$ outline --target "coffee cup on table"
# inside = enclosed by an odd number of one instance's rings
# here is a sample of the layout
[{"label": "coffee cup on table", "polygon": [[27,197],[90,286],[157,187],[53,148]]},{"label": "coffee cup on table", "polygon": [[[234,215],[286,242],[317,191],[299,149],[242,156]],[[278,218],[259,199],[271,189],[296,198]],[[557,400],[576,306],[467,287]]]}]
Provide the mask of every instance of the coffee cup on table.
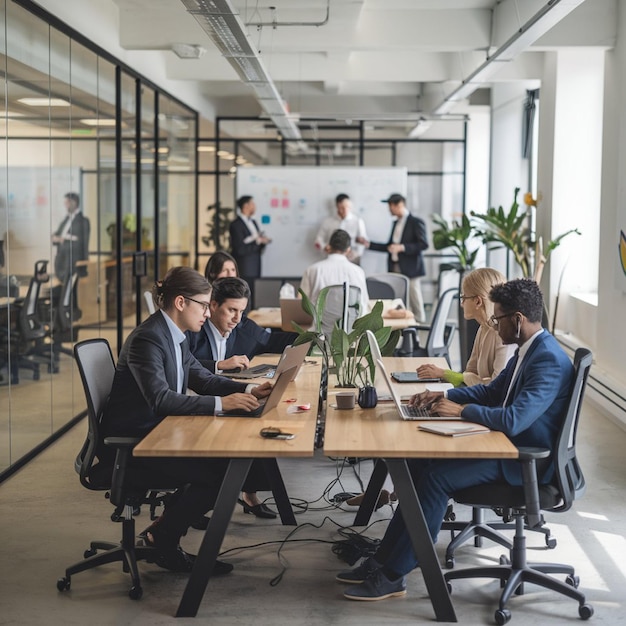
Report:
[{"label": "coffee cup on table", "polygon": [[338,392],[336,395],[336,405],[338,409],[353,409],[355,406],[355,392]]}]

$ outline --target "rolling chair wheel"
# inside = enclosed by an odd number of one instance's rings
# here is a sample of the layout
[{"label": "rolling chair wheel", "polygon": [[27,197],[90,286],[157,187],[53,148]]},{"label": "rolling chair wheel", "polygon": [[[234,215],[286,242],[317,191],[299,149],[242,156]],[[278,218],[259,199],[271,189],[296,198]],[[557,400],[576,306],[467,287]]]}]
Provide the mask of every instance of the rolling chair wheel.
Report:
[{"label": "rolling chair wheel", "polygon": [[497,609],[494,615],[495,621],[498,626],[502,626],[510,621],[511,617],[511,612],[507,609]]},{"label": "rolling chair wheel", "polygon": [[547,548],[552,549],[556,548],[557,542],[556,538],[552,537],[546,536],[545,541]]},{"label": "rolling chair wheel", "polygon": [[71,586],[71,579],[68,577],[63,577],[57,580],[57,588],[60,592],[69,590]]},{"label": "rolling chair wheel", "polygon": [[576,575],[568,575],[565,580],[566,584],[567,584],[575,588],[579,587],[580,580],[578,576]]},{"label": "rolling chair wheel", "polygon": [[499,564],[502,565],[510,565],[511,563],[509,558],[505,555],[501,555],[499,558]]},{"label": "rolling chair wheel", "polygon": [[579,606],[579,617],[583,620],[588,620],[594,614],[594,610],[592,606],[588,604],[584,604]]},{"label": "rolling chair wheel", "polygon": [[141,586],[137,585],[138,586],[134,586],[130,589],[128,594],[130,599],[135,600],[140,600],[143,594],[143,590]]},{"label": "rolling chair wheel", "polygon": [[448,569],[453,569],[455,565],[455,558],[451,556],[450,557],[446,556],[445,563],[445,567]]},{"label": "rolling chair wheel", "polygon": [[89,558],[97,554],[97,552],[95,549],[91,548],[90,548],[86,550],[85,550],[83,555],[85,559]]}]

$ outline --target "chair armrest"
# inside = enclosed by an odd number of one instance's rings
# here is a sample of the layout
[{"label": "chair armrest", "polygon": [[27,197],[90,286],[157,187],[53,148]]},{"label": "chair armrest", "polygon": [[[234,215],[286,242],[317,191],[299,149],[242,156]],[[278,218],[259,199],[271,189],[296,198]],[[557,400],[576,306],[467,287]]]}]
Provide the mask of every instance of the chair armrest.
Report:
[{"label": "chair armrest", "polygon": [[519,449],[519,460],[522,466],[522,476],[526,508],[527,525],[531,528],[542,526],[544,521],[540,508],[538,481],[536,466],[536,460],[549,457],[551,451],[541,448],[524,447]]},{"label": "chair armrest", "polygon": [[104,440],[105,445],[112,447],[119,448],[131,448],[137,445],[141,440],[141,438],[135,437],[106,437]]}]

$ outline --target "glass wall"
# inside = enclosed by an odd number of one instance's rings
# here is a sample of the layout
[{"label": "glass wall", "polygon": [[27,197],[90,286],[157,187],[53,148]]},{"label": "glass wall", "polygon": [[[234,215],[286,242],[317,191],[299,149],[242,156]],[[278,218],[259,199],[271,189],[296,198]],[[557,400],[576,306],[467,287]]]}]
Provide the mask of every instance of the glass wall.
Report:
[{"label": "glass wall", "polygon": [[0,0],[0,62],[4,87],[0,110],[0,341],[0,475],[85,410],[84,393],[71,354],[75,341],[98,336],[108,338],[115,354],[125,336],[147,313],[142,294],[172,264],[190,264],[195,253],[196,160],[196,114],[97,48],[74,40],[72,31],[62,32],[15,3]]}]

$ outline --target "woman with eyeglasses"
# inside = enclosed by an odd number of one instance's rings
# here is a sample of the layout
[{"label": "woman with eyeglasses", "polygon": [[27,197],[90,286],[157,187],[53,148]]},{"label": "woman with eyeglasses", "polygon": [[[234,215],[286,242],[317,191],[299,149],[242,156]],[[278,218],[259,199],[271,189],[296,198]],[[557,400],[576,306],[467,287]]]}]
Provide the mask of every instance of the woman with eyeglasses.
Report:
[{"label": "woman with eyeglasses", "polygon": [[493,286],[507,282],[505,276],[497,270],[489,268],[480,268],[470,272],[463,278],[460,298],[465,320],[476,320],[480,325],[476,335],[470,356],[464,372],[456,372],[429,364],[422,365],[416,370],[420,378],[440,378],[458,387],[462,385],[470,386],[489,383],[502,371],[514,352],[514,346],[503,344],[496,329],[497,321],[493,322],[494,305],[488,297]]},{"label": "woman with eyeglasses", "polygon": [[[199,332],[209,313],[210,284],[201,274],[189,267],[173,267],[153,289],[153,297],[158,310],[134,330],[126,340],[120,353],[108,402],[102,417],[103,436],[122,436],[143,437],[168,415],[212,415],[219,411],[236,409],[253,410],[259,406],[258,399],[267,396],[272,388],[268,382],[255,387],[213,374],[199,363],[189,349],[184,331]],[[155,561],[159,566],[176,571],[191,571],[193,557],[182,550],[179,541],[193,521],[204,515],[214,504],[227,467],[228,459],[144,459],[134,458],[130,467],[150,472],[156,484],[175,485],[179,488],[160,519],[143,533],[148,544],[156,548],[159,557]],[[266,481],[266,477],[251,473],[245,484],[246,490],[256,492],[258,480]],[[231,564],[217,562],[212,574],[224,574],[232,570]],[[186,395],[188,387],[198,395]]]}]

